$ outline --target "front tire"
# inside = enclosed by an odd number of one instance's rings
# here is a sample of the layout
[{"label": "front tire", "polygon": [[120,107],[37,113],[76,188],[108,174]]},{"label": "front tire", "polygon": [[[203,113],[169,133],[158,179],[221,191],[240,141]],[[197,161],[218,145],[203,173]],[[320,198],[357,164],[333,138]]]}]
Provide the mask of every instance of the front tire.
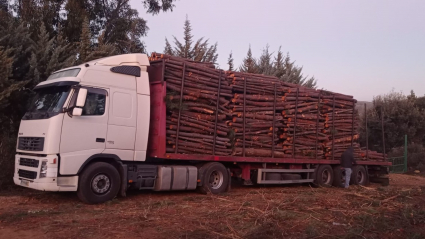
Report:
[{"label": "front tire", "polygon": [[79,181],[79,185],[78,189],[77,194],[80,200],[86,203],[90,204],[94,204],[101,203],[111,200],[118,194],[120,187],[120,176],[116,168],[110,164],[102,162],[96,162],[89,165],[83,172],[80,176]]}]

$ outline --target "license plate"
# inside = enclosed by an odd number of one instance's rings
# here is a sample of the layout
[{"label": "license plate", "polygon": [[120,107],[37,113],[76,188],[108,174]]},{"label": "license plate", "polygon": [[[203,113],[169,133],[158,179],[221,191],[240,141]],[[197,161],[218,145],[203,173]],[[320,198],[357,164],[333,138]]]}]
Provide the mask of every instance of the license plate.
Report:
[{"label": "license plate", "polygon": [[28,187],[29,185],[29,181],[23,180],[22,179],[20,185],[23,186],[24,186]]}]

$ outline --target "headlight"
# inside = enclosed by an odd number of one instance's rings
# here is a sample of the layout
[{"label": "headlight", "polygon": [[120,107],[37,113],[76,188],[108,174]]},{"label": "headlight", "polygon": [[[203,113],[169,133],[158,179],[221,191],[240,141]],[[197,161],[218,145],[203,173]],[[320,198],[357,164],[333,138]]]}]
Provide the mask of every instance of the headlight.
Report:
[{"label": "headlight", "polygon": [[43,160],[41,165],[40,172],[40,178],[46,177],[47,171],[47,160]]}]

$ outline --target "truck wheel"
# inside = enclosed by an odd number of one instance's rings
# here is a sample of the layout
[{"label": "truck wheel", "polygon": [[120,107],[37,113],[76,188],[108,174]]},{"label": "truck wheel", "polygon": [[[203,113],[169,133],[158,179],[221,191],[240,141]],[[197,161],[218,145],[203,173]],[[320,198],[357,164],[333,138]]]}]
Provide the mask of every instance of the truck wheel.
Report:
[{"label": "truck wheel", "polygon": [[332,167],[329,165],[321,165],[317,168],[315,178],[315,184],[322,187],[331,187],[332,185],[334,176]]},{"label": "truck wheel", "polygon": [[343,188],[345,187],[345,173],[343,169],[338,165],[333,167],[334,178],[333,182],[333,186]]},{"label": "truck wheel", "polygon": [[351,180],[352,184],[357,185],[368,185],[369,183],[369,179],[368,174],[364,166],[359,165],[355,165],[352,169],[353,171],[351,176]]},{"label": "truck wheel", "polygon": [[227,170],[224,166],[223,164],[214,162],[212,163],[208,163],[202,166],[204,170],[204,172],[202,176],[202,185],[199,189],[202,193],[206,193],[210,192],[213,194],[217,194],[222,193],[226,191],[228,185],[229,177]]},{"label": "truck wheel", "polygon": [[108,163],[100,162],[95,162],[97,163],[90,164],[83,172],[80,176],[79,181],[79,185],[77,194],[80,200],[86,203],[91,204],[102,203],[113,199],[117,195],[120,188],[120,176],[116,168]]}]

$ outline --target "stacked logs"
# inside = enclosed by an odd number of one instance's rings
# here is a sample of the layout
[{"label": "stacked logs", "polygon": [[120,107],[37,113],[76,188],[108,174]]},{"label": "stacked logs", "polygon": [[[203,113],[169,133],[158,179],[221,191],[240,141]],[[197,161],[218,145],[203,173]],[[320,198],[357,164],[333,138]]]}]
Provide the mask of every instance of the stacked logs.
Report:
[{"label": "stacked logs", "polygon": [[370,160],[384,160],[383,155],[373,151],[361,149],[357,141],[358,120],[354,108],[356,100],[349,96],[321,90],[316,90],[284,82],[274,77],[261,75],[236,72],[225,72],[216,68],[212,64],[195,62],[182,58],[153,53],[150,58],[151,64],[162,61],[165,67],[164,74],[167,90],[166,102],[167,106],[167,153],[230,155],[252,157],[301,158],[339,160],[341,155],[349,146],[353,145],[356,158],[365,160],[367,155]]},{"label": "stacked logs", "polygon": [[166,122],[167,128],[166,134],[167,138],[167,153],[202,154],[231,155],[232,151],[231,145],[231,141],[228,137],[228,127],[225,120],[231,116],[227,107],[230,102],[228,99],[232,97],[232,88],[226,78],[223,71],[212,68],[210,64],[196,63],[180,58],[163,55],[158,55],[154,53],[150,58],[151,62],[162,58],[166,59],[165,63],[164,76],[166,82],[167,92],[166,98],[167,114],[167,118]]},{"label": "stacked logs", "polygon": [[232,81],[232,85],[234,94],[233,99],[231,99],[230,110],[232,114],[232,120],[228,122],[228,126],[234,131],[235,139],[235,149],[234,154],[238,156],[277,157],[285,157],[284,151],[279,142],[279,135],[283,126],[283,117],[278,112],[282,111],[285,107],[283,94],[288,88],[281,85],[281,82],[273,78],[267,78],[261,75],[249,74],[249,78],[245,73],[232,72],[228,72],[228,79]]}]

